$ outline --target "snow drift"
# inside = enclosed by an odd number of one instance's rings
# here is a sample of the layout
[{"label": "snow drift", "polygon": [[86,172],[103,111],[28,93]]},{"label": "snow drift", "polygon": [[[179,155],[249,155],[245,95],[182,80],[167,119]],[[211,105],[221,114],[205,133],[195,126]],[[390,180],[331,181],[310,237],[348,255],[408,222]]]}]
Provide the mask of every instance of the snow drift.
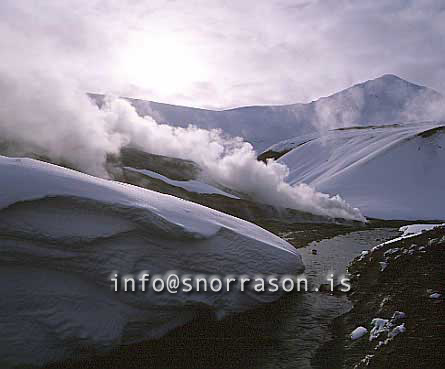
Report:
[{"label": "snow drift", "polygon": [[271,147],[275,151],[293,149],[278,160],[290,168],[289,183],[294,184],[302,182],[307,183],[318,190],[340,195],[351,204],[358,207],[368,216],[391,219],[445,219],[444,193],[445,185],[445,125],[439,122],[351,128],[330,131],[323,135],[309,135],[289,140]]},{"label": "snow drift", "polygon": [[264,295],[235,291],[216,293],[197,293],[157,294],[152,291],[131,293],[116,293],[111,290],[110,278],[111,272],[118,271],[120,275],[133,274],[146,270],[153,274],[175,270],[178,274],[241,275],[301,273],[304,269],[299,253],[284,240],[246,221],[170,196],[128,185],[97,178],[35,160],[0,157],[0,233],[1,237],[0,270],[0,332],[0,362],[2,367],[10,367],[16,364],[42,364],[80,355],[89,350],[107,351],[113,347],[160,336],[198,316],[200,310],[205,309],[220,317],[232,312],[239,312],[278,298],[280,294]]}]

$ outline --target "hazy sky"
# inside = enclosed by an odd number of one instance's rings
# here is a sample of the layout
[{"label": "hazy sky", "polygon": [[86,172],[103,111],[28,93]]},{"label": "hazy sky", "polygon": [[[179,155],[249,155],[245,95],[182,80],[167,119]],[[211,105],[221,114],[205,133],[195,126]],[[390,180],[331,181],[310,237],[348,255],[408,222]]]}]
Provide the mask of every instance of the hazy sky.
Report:
[{"label": "hazy sky", "polygon": [[305,102],[330,94],[359,82],[390,73],[445,93],[445,0],[372,0],[368,1],[342,0],[186,0],[182,1],[104,0],[38,0],[1,0],[0,5],[0,66],[3,73],[0,77],[0,84],[8,69],[18,74],[23,67],[39,73],[63,74],[74,80],[86,91],[109,93],[186,105],[221,108],[245,105]]}]

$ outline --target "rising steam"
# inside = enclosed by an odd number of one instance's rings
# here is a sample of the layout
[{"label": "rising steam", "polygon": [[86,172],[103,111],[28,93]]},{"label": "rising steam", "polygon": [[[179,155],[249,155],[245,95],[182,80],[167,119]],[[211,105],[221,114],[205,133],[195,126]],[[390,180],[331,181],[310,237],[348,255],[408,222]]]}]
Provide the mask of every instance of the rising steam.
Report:
[{"label": "rising steam", "polygon": [[107,99],[102,111],[106,114],[107,126],[127,141],[151,153],[193,160],[199,164],[211,179],[227,187],[247,194],[258,201],[283,207],[288,207],[317,214],[350,219],[364,220],[358,209],[354,209],[338,196],[332,197],[315,191],[309,186],[302,184],[291,186],[285,182],[288,172],[287,166],[271,161],[266,165],[262,162],[257,160],[257,154],[249,143],[245,142],[240,138],[225,137],[220,130],[208,130],[191,126],[187,128],[175,127],[164,124],[159,124],[150,117],[140,117],[135,110],[127,101],[120,99]]}]

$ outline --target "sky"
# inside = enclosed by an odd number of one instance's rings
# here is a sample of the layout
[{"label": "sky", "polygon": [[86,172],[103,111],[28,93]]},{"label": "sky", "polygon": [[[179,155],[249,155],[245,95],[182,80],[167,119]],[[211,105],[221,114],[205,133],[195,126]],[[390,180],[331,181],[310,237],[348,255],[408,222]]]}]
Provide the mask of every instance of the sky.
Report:
[{"label": "sky", "polygon": [[82,90],[191,106],[218,109],[249,105],[283,104],[309,101],[329,95],[354,84],[389,73],[445,93],[445,2],[441,0],[364,0],[360,1],[346,0],[189,0],[185,1],[165,0],[75,0],[1,0],[0,5],[0,85],[6,83],[8,73],[58,74],[70,79]]}]

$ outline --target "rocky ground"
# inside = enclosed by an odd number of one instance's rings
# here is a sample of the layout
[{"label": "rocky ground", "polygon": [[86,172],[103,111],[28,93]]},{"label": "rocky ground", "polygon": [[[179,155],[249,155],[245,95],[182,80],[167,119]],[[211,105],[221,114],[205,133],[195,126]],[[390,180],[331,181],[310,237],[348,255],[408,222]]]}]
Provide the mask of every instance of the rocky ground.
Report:
[{"label": "rocky ground", "polygon": [[[349,296],[354,306],[350,312],[334,321],[333,328],[336,339],[323,347],[314,361],[315,366],[321,368],[340,368],[405,369],[444,368],[445,361],[445,227],[440,227],[415,237],[404,239],[395,243],[387,244],[355,260],[349,268],[352,278],[352,289]],[[360,338],[351,340],[351,332],[361,326],[368,331]],[[336,363],[331,363],[332,353],[336,358]]]}]

